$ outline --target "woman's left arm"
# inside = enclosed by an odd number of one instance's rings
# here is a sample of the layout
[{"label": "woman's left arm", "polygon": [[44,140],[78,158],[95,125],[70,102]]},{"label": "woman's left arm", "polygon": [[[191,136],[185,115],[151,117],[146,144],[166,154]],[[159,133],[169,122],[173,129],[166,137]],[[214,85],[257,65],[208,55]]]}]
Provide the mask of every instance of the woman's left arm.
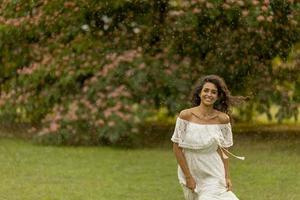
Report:
[{"label": "woman's left arm", "polygon": [[[221,151],[220,146],[217,151],[219,154],[223,162],[225,171],[225,175],[226,185],[228,189],[228,191],[231,191],[232,189],[232,184],[230,179],[229,166],[229,159],[227,158],[226,160],[223,156],[222,149]],[[228,157],[228,156],[226,152],[223,151],[226,156]],[[227,148],[226,149],[227,151]]]}]

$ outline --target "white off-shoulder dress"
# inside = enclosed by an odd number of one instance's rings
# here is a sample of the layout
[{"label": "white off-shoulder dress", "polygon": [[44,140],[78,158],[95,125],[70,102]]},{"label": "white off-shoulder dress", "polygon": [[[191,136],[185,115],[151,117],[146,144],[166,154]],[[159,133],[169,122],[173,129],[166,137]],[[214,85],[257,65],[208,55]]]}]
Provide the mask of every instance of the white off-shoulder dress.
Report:
[{"label": "white off-shoulder dress", "polygon": [[218,147],[220,147],[225,158],[227,158],[223,151],[225,151],[237,158],[242,159],[245,158],[236,156],[225,149],[223,149],[233,145],[232,131],[230,123],[224,124],[200,124],[181,119],[182,118],[177,117],[174,133],[171,139],[174,143],[178,143],[178,147],[182,147],[184,155],[186,159],[189,170],[196,183],[196,187],[194,191],[191,190],[185,186],[186,184],[185,176],[178,164],[178,176],[179,182],[182,186],[184,194],[185,200],[239,200],[232,191],[227,191],[225,177],[225,170],[223,162],[217,151]]}]

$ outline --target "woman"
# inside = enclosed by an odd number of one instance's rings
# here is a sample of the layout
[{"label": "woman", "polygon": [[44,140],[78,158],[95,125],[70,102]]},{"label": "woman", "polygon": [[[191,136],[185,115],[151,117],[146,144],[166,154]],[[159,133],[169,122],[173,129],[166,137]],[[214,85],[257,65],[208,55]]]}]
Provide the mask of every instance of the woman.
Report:
[{"label": "woman", "polygon": [[194,107],[181,111],[179,117],[177,117],[175,130],[171,139],[173,142],[173,148],[178,164],[178,175],[179,181],[183,189],[185,200],[239,200],[232,191],[232,184],[230,178],[228,156],[231,155],[239,159],[244,159],[244,157],[238,157],[228,151],[227,148],[233,145],[231,127],[229,114],[229,106],[246,99],[243,97],[237,97],[231,96],[223,79],[215,75],[209,75],[201,79],[199,86],[196,87],[193,97],[193,101]]}]

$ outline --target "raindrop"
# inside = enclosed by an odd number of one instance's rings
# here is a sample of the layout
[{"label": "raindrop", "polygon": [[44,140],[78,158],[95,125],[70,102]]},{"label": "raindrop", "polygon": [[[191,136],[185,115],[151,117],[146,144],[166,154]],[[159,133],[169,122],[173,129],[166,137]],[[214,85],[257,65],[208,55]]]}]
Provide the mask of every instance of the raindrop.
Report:
[{"label": "raindrop", "polygon": [[90,29],[88,24],[85,24],[81,26],[81,29],[84,31],[89,31]]},{"label": "raindrop", "polygon": [[112,19],[105,15],[103,16],[101,17],[103,18],[101,18],[103,22],[107,24],[111,22],[112,20]]},{"label": "raindrop", "polygon": [[133,32],[136,34],[140,33],[140,29],[139,28],[135,28],[134,27]]},{"label": "raindrop", "polygon": [[103,29],[104,27],[104,30],[108,30],[109,26],[110,25],[105,24],[107,25],[104,25]]}]

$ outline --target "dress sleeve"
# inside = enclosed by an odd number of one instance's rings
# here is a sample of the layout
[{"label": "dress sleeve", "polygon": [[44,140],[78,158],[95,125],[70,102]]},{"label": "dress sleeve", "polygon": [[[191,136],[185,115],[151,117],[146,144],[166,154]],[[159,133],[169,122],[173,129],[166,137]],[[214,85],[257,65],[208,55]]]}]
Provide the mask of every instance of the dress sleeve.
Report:
[{"label": "dress sleeve", "polygon": [[222,124],[220,128],[221,130],[221,134],[222,132],[220,139],[220,145],[225,148],[229,147],[233,145],[233,140],[231,124],[229,123],[227,124]]},{"label": "dress sleeve", "polygon": [[171,140],[172,141],[175,143],[180,143],[182,142],[186,132],[186,123],[183,119],[182,121],[178,116],[177,118],[175,127]]}]

